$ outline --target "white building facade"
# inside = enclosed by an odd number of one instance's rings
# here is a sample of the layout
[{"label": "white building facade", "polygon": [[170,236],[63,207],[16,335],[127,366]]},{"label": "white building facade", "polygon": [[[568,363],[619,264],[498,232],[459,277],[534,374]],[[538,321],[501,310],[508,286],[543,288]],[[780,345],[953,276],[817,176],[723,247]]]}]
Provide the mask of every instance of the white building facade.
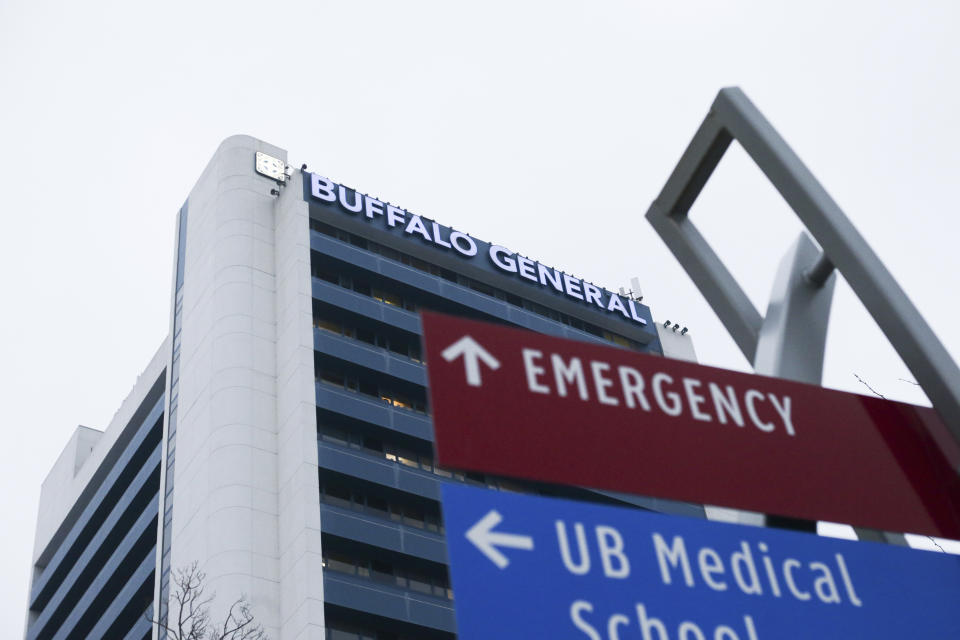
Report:
[{"label": "white building facade", "polygon": [[[289,167],[284,150],[244,135],[224,140],[178,213],[169,335],[105,432],[80,427],[43,485],[26,634],[27,639],[91,637],[162,638],[165,634],[147,618],[170,619],[175,570],[197,563],[205,574],[214,620],[241,594],[250,602],[256,619],[273,640],[454,638],[455,619],[438,498],[440,482],[466,482],[498,488],[521,488],[510,480],[446,471],[433,465],[432,436],[417,310],[427,308],[584,340],[613,343],[648,353],[694,357],[688,337],[656,326],[645,305],[340,185],[327,178]],[[525,489],[702,516],[700,507],[582,490],[526,485]]]}]

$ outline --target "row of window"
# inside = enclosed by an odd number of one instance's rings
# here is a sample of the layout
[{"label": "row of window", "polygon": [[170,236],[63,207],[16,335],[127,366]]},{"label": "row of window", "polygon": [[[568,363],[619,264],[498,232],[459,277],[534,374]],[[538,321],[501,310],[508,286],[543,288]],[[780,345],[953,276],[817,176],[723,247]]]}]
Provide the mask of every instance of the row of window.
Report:
[{"label": "row of window", "polygon": [[336,334],[359,340],[371,345],[379,347],[410,359],[419,363],[423,363],[423,358],[419,338],[415,336],[407,339],[397,336],[389,336],[371,329],[350,326],[326,317],[314,317],[314,327]]},{"label": "row of window", "polygon": [[324,551],[322,565],[324,569],[368,579],[372,581],[450,600],[453,600],[453,592],[445,575],[430,575],[398,566],[388,560],[361,558],[331,549]]},{"label": "row of window", "polygon": [[435,467],[432,454],[424,454],[405,447],[399,447],[385,441],[379,437],[357,433],[345,428],[326,423],[318,425],[318,432],[322,440],[346,447],[363,450],[365,453],[384,458],[389,461],[398,463],[411,468],[432,472],[443,477],[452,478],[454,473]]},{"label": "row of window", "polygon": [[[637,350],[642,350],[644,346],[634,340],[603,329],[593,324],[540,304],[406,254],[392,248],[336,228],[316,220],[311,219],[310,223],[311,229],[379,255],[468,288],[572,327],[603,338],[616,344]],[[418,306],[413,300],[405,299],[398,295],[377,290],[362,282],[356,283],[347,277],[348,283],[344,283],[331,270],[315,268],[313,275],[327,281],[379,299],[384,302],[416,312]]]},{"label": "row of window", "polygon": [[373,286],[368,280],[338,271],[331,266],[314,264],[311,268],[312,276],[372,298],[383,303],[413,312],[417,312],[421,306],[411,298],[405,298],[396,292]]},{"label": "row of window", "polygon": [[425,401],[391,389],[372,380],[319,367],[315,380],[354,392],[358,392],[379,400],[394,407],[408,410],[423,414],[428,415],[427,407]]},{"label": "row of window", "polygon": [[311,219],[310,224],[311,229],[341,241],[401,263],[419,270],[455,283],[466,284],[460,281],[461,276],[452,271],[438,266],[359,236],[333,227],[317,220]]},{"label": "row of window", "polygon": [[372,516],[440,534],[444,534],[444,529],[437,505],[431,501],[428,506],[418,506],[408,503],[401,503],[365,493],[352,486],[348,486],[333,479],[323,479],[320,487],[321,501],[326,504],[365,513]]},{"label": "row of window", "polygon": [[436,466],[432,453],[421,453],[406,447],[400,446],[377,437],[358,433],[347,428],[327,423],[317,424],[321,440],[342,446],[360,450],[364,452],[410,468],[423,470],[447,479],[453,479],[477,486],[483,486],[496,489],[530,494],[530,490],[519,483],[507,479],[490,477],[478,473],[451,471]]}]

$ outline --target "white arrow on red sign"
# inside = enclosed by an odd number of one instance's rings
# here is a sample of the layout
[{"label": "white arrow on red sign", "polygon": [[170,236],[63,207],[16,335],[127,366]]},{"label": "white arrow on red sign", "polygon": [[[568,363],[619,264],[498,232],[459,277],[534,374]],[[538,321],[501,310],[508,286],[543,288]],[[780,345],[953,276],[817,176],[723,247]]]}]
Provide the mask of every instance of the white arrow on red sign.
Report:
[{"label": "white arrow on red sign", "polygon": [[500,366],[500,362],[469,335],[466,335],[447,347],[441,355],[447,362],[451,362],[461,356],[463,357],[467,385],[478,387],[482,385],[480,370],[480,361],[484,362],[491,370],[497,370]]}]

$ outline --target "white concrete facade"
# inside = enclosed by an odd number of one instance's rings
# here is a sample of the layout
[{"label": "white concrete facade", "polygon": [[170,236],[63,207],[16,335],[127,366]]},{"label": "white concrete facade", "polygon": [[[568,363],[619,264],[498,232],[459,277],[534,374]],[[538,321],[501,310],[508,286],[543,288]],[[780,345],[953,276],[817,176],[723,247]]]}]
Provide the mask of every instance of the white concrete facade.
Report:
[{"label": "white concrete facade", "polygon": [[658,337],[659,337],[663,354],[666,357],[697,363],[697,359],[692,340],[689,333],[681,333],[671,328],[664,327],[662,323],[655,322]]},{"label": "white concrete facade", "polygon": [[253,171],[256,150],[286,161],[285,151],[244,135],[225,139],[188,197],[184,277],[178,413],[171,536],[173,570],[196,562],[207,575],[207,588],[218,595],[212,609],[213,619],[221,618],[228,605],[243,594],[252,604],[255,616],[274,640],[324,638],[315,409],[314,404],[308,213],[296,175],[278,198],[270,193],[278,185]]}]

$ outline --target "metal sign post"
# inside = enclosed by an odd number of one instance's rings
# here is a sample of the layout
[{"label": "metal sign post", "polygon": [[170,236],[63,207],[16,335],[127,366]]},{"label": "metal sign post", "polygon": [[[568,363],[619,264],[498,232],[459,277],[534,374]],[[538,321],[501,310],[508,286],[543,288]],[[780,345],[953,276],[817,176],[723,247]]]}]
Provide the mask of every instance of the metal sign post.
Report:
[{"label": "metal sign post", "polygon": [[[960,443],[960,370],[896,281],[846,216],[795,153],[739,88],[724,88],[718,94],[708,114],[646,216],[716,312],[739,347],[758,372],[819,384],[835,266],[841,272],[915,377],[948,428],[955,443]],[[798,216],[823,251],[812,254],[813,243],[803,236],[784,262],[771,302],[771,310],[762,318],[727,268],[692,223],[687,214],[733,139],[738,141]]]}]

